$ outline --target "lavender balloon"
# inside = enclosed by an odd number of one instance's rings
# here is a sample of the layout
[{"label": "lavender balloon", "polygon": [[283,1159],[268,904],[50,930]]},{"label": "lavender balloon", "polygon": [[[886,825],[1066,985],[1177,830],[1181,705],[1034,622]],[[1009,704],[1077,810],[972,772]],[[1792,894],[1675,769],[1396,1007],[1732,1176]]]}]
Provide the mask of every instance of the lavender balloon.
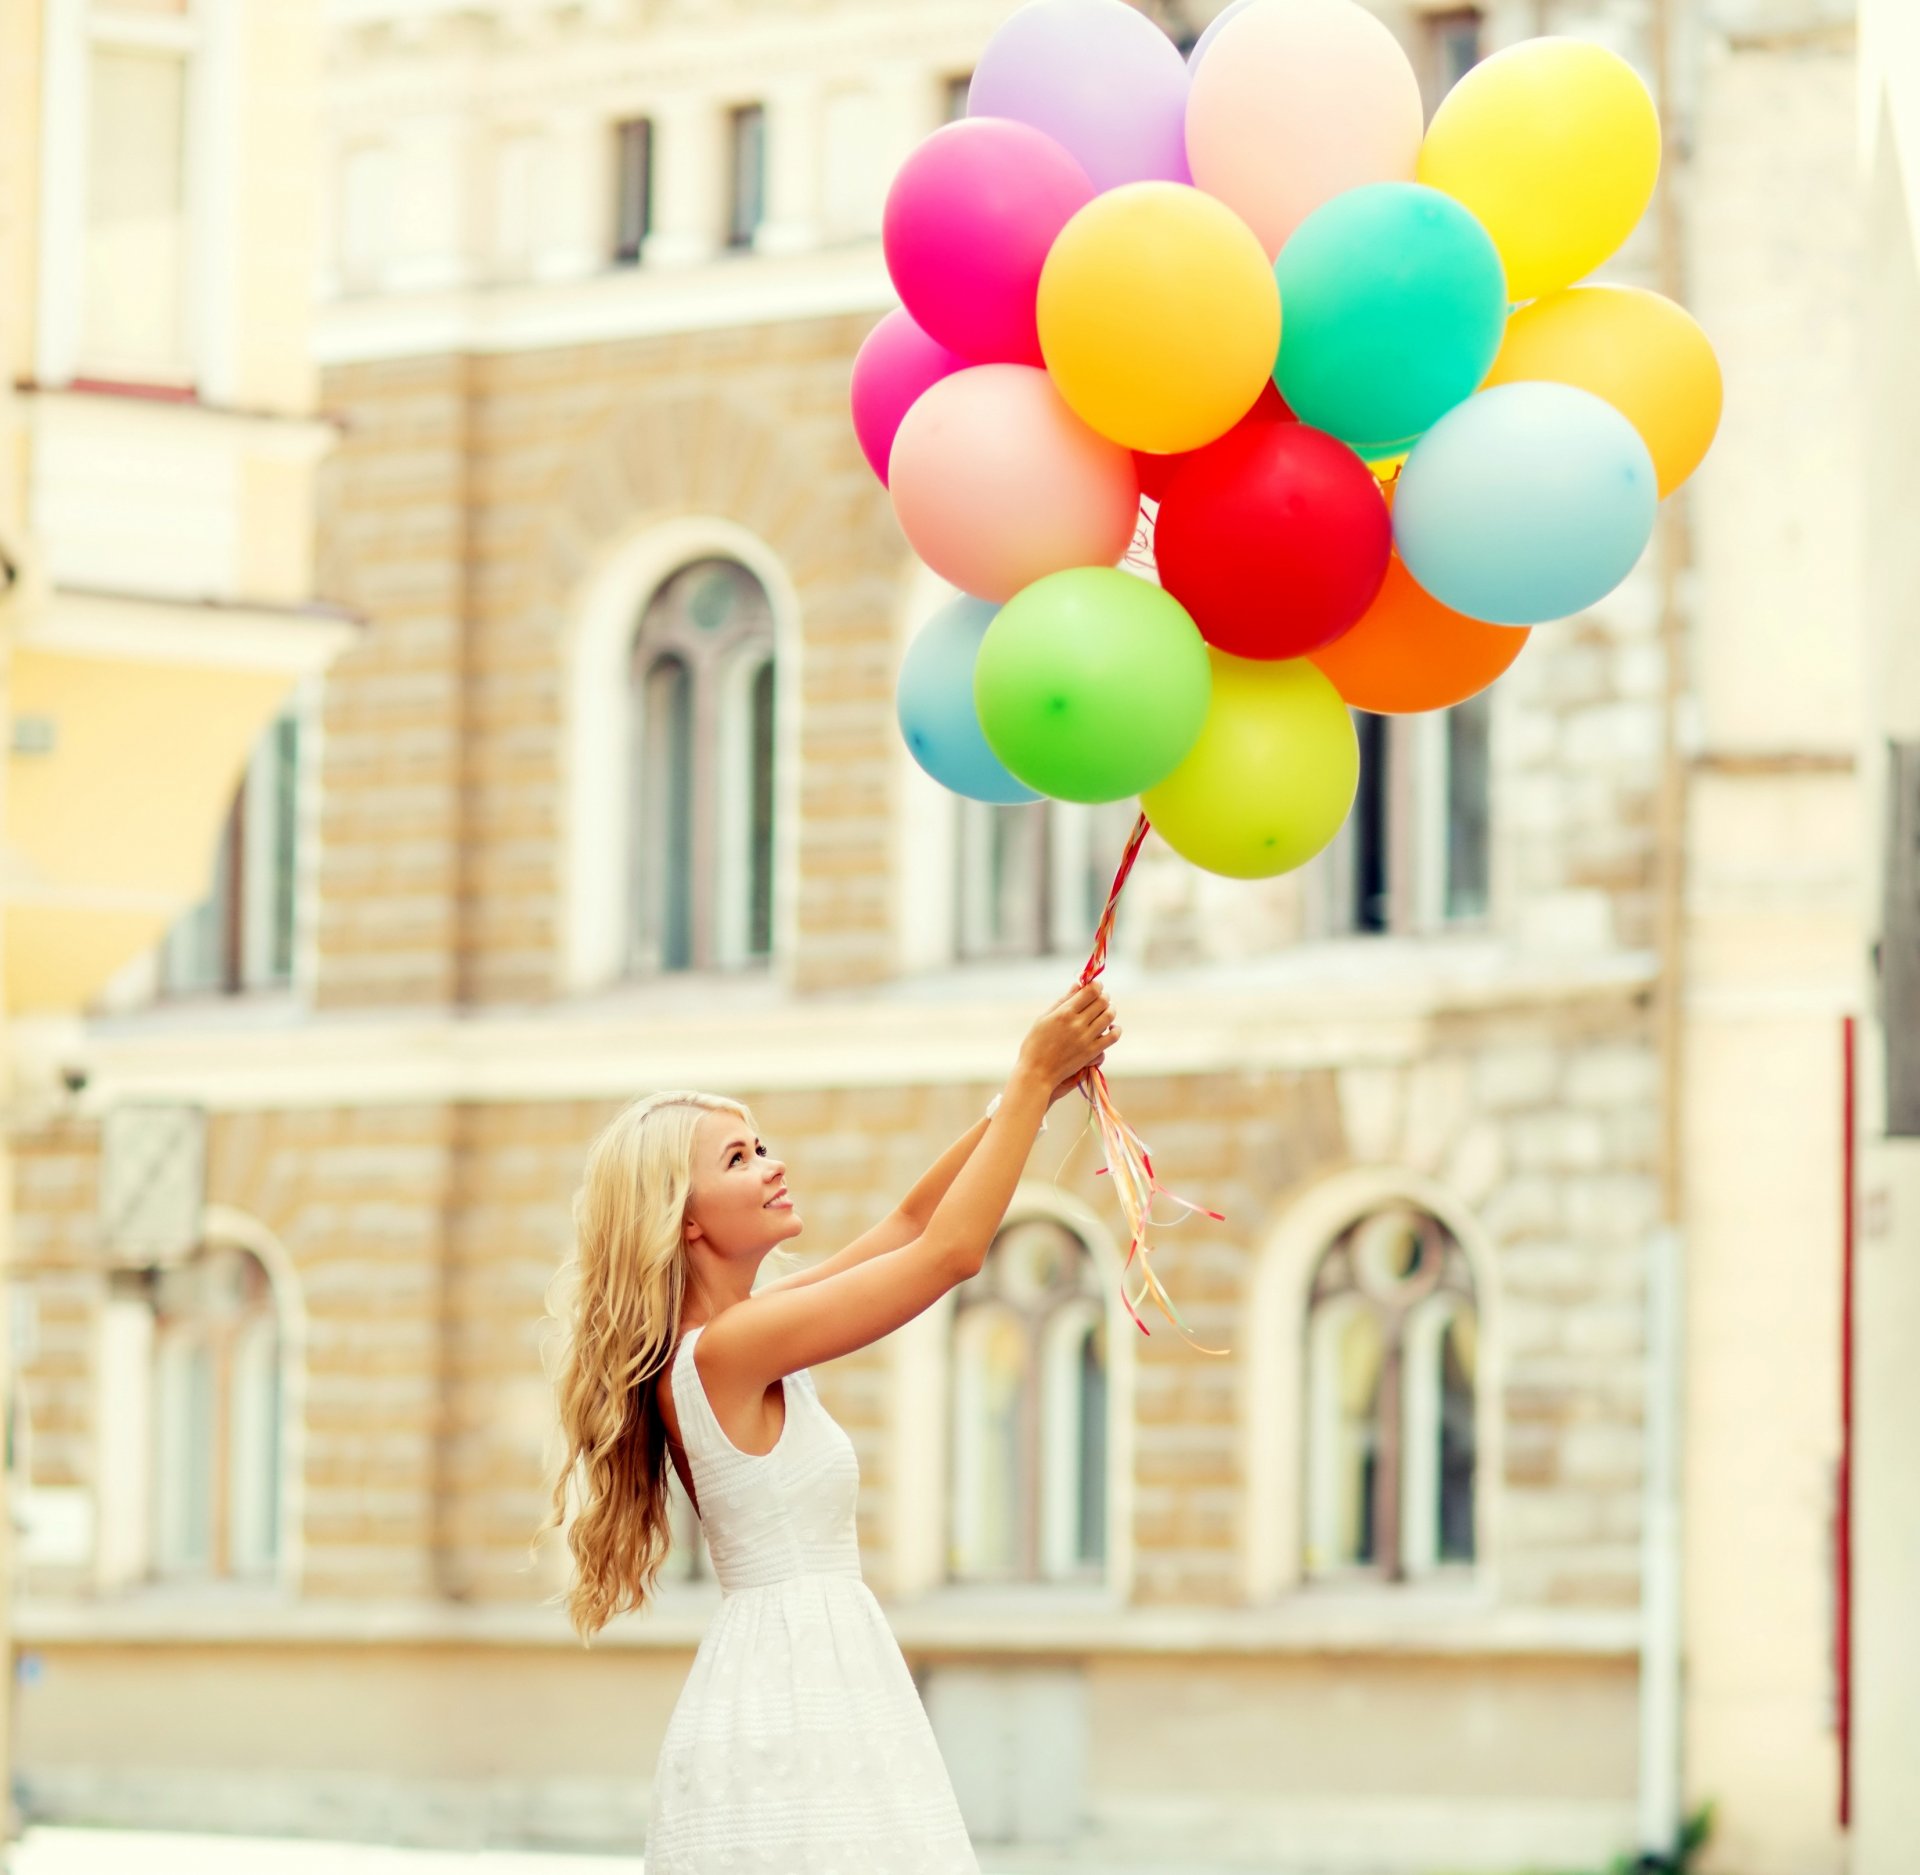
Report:
[{"label": "lavender balloon", "polygon": [[1043,131],[1077,159],[1100,191],[1144,180],[1191,181],[1185,146],[1187,68],[1169,37],[1123,0],[1030,0],[993,35],[979,61],[970,90],[969,115],[1011,118]]},{"label": "lavender balloon", "polygon": [[1247,7],[1254,4],[1254,0],[1234,0],[1212,20],[1201,34],[1188,57],[1189,72],[1197,70],[1222,30]]}]

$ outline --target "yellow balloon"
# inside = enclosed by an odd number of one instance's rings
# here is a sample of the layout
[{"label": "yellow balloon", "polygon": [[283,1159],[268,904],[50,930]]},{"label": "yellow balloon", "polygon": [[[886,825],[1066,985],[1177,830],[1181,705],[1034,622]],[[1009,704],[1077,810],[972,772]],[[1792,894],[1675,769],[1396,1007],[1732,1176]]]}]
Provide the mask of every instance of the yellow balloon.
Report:
[{"label": "yellow balloon", "polygon": [[1474,213],[1491,234],[1506,269],[1510,300],[1528,300],[1577,281],[1621,247],[1650,202],[1660,163],[1661,134],[1656,107],[1644,83],[1625,61],[1599,45],[1565,38],[1528,39],[1494,55],[1469,71],[1441,102],[1421,148],[1417,180],[1455,197]]},{"label": "yellow balloon", "polygon": [[1079,212],[1059,234],[1043,269],[1038,296],[1039,335],[1046,365],[1068,405],[1095,431],[1132,449],[1161,454],[1183,453],[1218,438],[1252,408],[1276,363],[1281,318],[1277,283],[1260,241],[1230,208],[1197,189],[1166,182],[1145,182],[1108,190]]},{"label": "yellow balloon", "polygon": [[1356,796],[1359,768],[1358,742],[1349,711],[1331,682],[1309,660],[1248,661],[1209,647],[1214,682],[1208,715],[1194,748],[1166,780],[1140,795],[1142,809],[1166,842],[1198,868],[1243,880],[1270,877],[1296,869],[1325,848],[1340,830]]},{"label": "yellow balloon", "polygon": [[1583,286],[1551,294],[1513,313],[1487,385],[1526,380],[1559,382],[1587,390],[1613,405],[1636,427],[1652,455],[1662,498],[1685,481],[1704,458],[1718,428],[1724,389],[1719,363],[1705,332],[1679,305],[1648,290],[1613,286]]}]

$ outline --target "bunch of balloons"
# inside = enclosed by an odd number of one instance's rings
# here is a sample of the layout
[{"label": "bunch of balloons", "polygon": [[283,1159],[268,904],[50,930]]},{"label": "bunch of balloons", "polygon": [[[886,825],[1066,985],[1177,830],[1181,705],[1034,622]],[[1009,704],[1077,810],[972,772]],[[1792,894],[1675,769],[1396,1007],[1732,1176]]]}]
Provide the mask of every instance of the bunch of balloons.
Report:
[{"label": "bunch of balloons", "polygon": [[[1532,627],[1591,607],[1624,579],[1650,542],[1658,502],[1700,464],[1720,419],[1720,371],[1704,333],[1680,307],[1650,291],[1576,283],[1619,248],[1650,204],[1661,154],[1656,107],[1634,70],[1602,46],[1556,37],[1519,42],[1470,70],[1426,125],[1414,70],[1391,31],[1355,0],[1235,0],[1186,59],[1126,0],[1029,0],[990,40],[971,84],[968,117],[934,132],[901,166],[886,203],[883,247],[901,301],[861,349],[852,377],[855,430],[919,557],[964,594],[923,625],[899,675],[898,719],[920,766],[954,792],[990,802],[1139,800],[1160,835],[1197,866],[1233,877],[1264,877],[1299,866],[1333,839],[1355,798],[1359,755],[1350,712],[1440,710],[1478,693],[1514,663]],[[1143,509],[1152,525],[1157,577],[1122,569]]]}]

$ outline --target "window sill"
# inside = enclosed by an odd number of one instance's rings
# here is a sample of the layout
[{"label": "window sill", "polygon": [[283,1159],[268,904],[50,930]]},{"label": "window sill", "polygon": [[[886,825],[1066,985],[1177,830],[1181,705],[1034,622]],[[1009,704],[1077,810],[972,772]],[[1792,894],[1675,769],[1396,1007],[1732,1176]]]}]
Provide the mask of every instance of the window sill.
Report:
[{"label": "window sill", "polygon": [[[1499,1607],[1477,1596],[1384,1590],[1373,1594],[1303,1592],[1269,1608],[1129,1607],[1063,1590],[1058,1598],[1032,1593],[1025,1607],[946,1592],[886,1610],[902,1650],[919,1655],[1259,1656],[1632,1658],[1640,1645],[1637,1612]],[[467,1606],[425,1603],[302,1602],[276,1592],[231,1591],[190,1596],[150,1591],[93,1601],[22,1597],[15,1630],[21,1646],[190,1646],[574,1648],[580,1645],[560,1610],[545,1606]],[[640,1618],[619,1621],[595,1646],[642,1651],[684,1651],[699,1645],[721,1598],[689,1589],[666,1595]]]}]

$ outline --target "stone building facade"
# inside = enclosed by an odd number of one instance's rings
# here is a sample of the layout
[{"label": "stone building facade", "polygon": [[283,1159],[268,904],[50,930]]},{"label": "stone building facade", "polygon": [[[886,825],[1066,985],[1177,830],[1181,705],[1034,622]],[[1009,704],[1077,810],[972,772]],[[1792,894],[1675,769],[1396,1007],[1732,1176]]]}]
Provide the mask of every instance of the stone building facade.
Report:
[{"label": "stone building facade", "polygon": [[[328,46],[331,230],[321,262],[325,403],[342,425],[319,524],[322,585],[371,627],[302,705],[283,972],[204,993],[157,953],[56,1044],[86,1066],[84,1091],[48,1095],[18,1131],[17,1282],[31,1301],[19,1453],[47,1522],[32,1551],[21,1769],[43,1814],[478,1840],[637,1841],[658,1737],[716,1595],[690,1533],[661,1604],[583,1655],[550,1605],[557,1558],[529,1559],[552,1441],[541,1322],[586,1144],[627,1099],[672,1084],[736,1092],[789,1166],[810,1250],[829,1251],[881,1213],[996,1089],[1026,1020],[1075,973],[1127,814],[961,814],[907,762],[890,704],[902,644],[940,595],[907,552],[846,420],[850,360],[887,298],[875,218],[892,167],[945,112],[1003,4],[338,4]],[[1827,1427],[1792,1389],[1775,1445],[1801,1493],[1772,1526],[1733,1507],[1711,1537],[1794,1545],[1777,1746],[1800,1781],[1785,1794],[1743,1771],[1713,1708],[1672,1702],[1674,1625],[1717,1592],[1674,1549],[1674,1227],[1696,1244],[1693,1321],[1745,1290],[1715,1254],[1770,1232],[1713,1209],[1738,1130],[1678,1107],[1687,945],[1712,961],[1795,868],[1736,880],[1733,910],[1678,870],[1699,812],[1671,654],[1699,633],[1684,506],[1657,554],[1595,615],[1541,630],[1483,710],[1369,734],[1373,781],[1340,848],[1299,876],[1256,888],[1203,877],[1151,845],[1127,897],[1112,982],[1128,1027],[1115,1087],[1171,1185],[1226,1214],[1163,1231],[1156,1262],[1207,1354],[1128,1324],[1096,1145],[1056,1117],[994,1255],[1001,1293],[956,1297],[820,1379],[862,1462],[861,1539],[982,1845],[1070,1844],[1139,1862],[1448,1870],[1592,1865],[1670,1820],[1681,1731],[1748,1875],[1836,1866],[1818,1591]],[[1747,41],[1682,9],[1686,122],[1729,142],[1758,130],[1737,84],[1760,75],[1804,106],[1823,161],[1847,136],[1845,43]],[[116,1113],[205,1115],[192,1241],[114,1240],[99,1206],[130,1152]],[[1534,6],[1383,8],[1436,89],[1470,53],[1538,29]],[[1767,730],[1763,821],[1795,826],[1853,785],[1839,757],[1804,760]],[[1597,1],[1553,20],[1658,65],[1647,9]],[[1838,1249],[1815,1234],[1768,1307],[1807,1309]],[[1722,303],[1729,367],[1763,369],[1777,340]],[[1719,1411],[1711,1338],[1685,1360],[1696,1429]],[[1697,157],[1679,179],[1750,212],[1753,183]],[[1621,265],[1646,280],[1688,257],[1650,225]],[[1762,771],[1737,752],[1708,775],[1723,797]],[[1832,1359],[1816,1310],[1808,1389]],[[1708,1038],[1703,1086],[1738,1069]],[[741,647],[706,670],[700,630]]]}]

